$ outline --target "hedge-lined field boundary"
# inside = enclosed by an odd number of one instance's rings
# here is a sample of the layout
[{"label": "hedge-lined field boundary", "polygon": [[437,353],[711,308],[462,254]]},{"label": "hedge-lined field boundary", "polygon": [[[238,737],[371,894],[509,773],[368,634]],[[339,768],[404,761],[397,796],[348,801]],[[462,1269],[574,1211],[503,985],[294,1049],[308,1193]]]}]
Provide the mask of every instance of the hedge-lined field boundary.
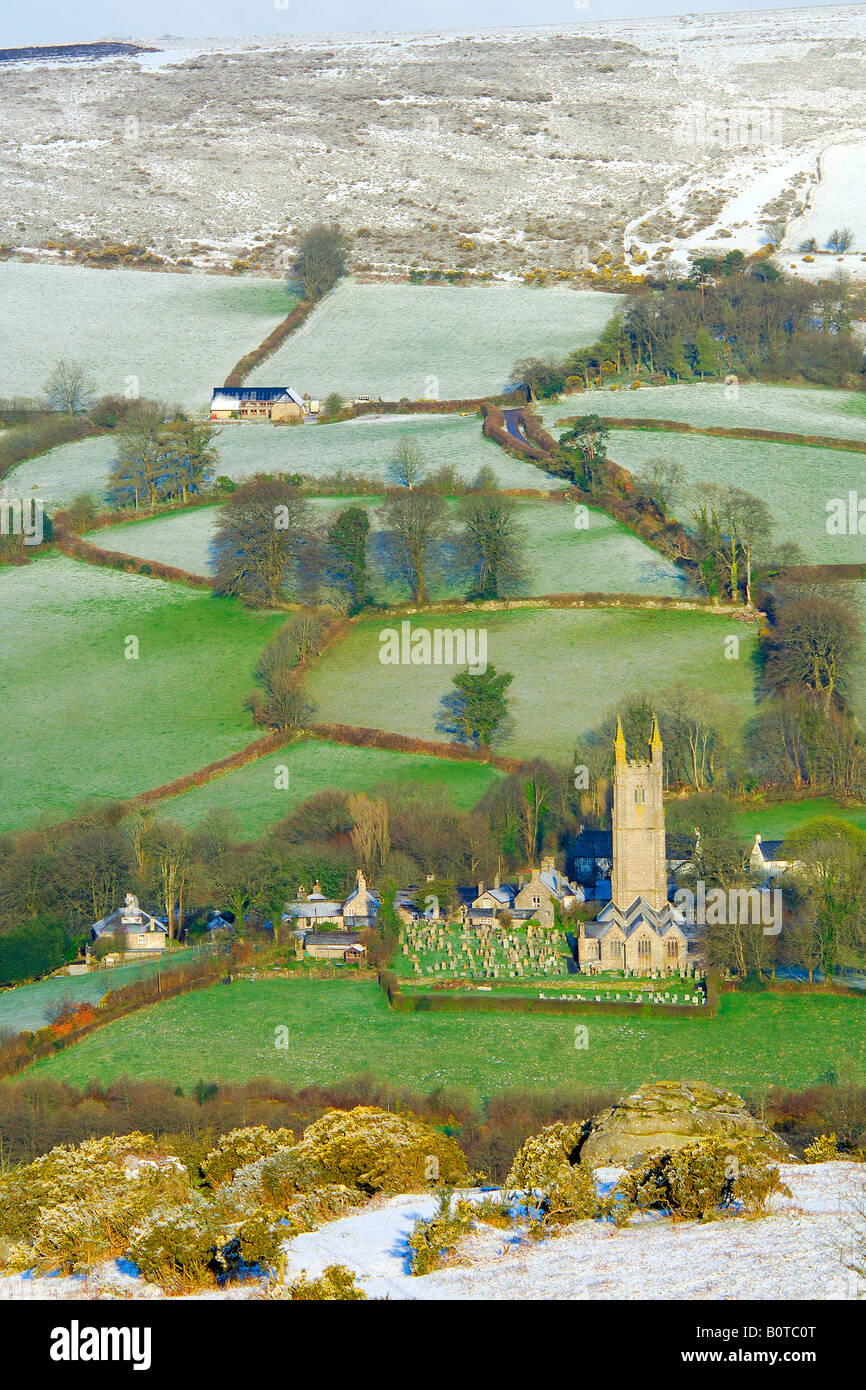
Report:
[{"label": "hedge-lined field boundary", "polygon": [[67,416],[47,414],[25,424],[11,427],[7,433],[0,437],[0,480],[20,464],[66,444],[79,442],[87,438],[96,437],[115,432],[110,428],[96,425],[87,415]]},{"label": "hedge-lined field boundary", "polygon": [[473,749],[460,743],[425,740],[375,728],[323,722],[313,725],[308,732],[326,741],[345,745],[434,757],[445,760],[488,765],[509,774],[523,772],[530,764],[523,760],[497,755],[486,749]]},{"label": "hedge-lined field boundary", "polygon": [[90,564],[157,579],[183,583],[198,589],[215,589],[215,580],[211,577],[199,575],[158,561],[145,559],[124,553],[105,550],[64,529],[55,526],[53,542],[64,555]]},{"label": "hedge-lined field boundary", "polygon": [[435,994],[416,994],[403,992],[399,978],[393,970],[383,970],[379,976],[379,983],[392,1009],[405,1013],[444,1012],[484,1012],[499,1013],[510,1012],[589,1016],[624,1016],[631,1019],[707,1019],[718,1014],[718,993],[708,976],[705,1005],[689,1006],[579,1000],[542,999],[517,996],[499,997],[492,993],[488,995],[447,993]]},{"label": "hedge-lined field boundary", "polygon": [[286,339],[304,323],[316,306],[317,301],[301,300],[258,346],[246,354],[237,362],[224,381],[224,387],[238,387],[243,385],[250,373],[273,355]]},{"label": "hedge-lined field boundary", "polygon": [[0,1045],[0,1078],[8,1077],[22,1071],[36,1061],[54,1054],[80,1041],[89,1034],[116,1020],[157,1002],[211,986],[226,976],[226,962],[202,961],[173,967],[169,972],[142,979],[108,992],[97,1007],[96,1016],[58,1035],[51,1024],[34,1032],[24,1030]]},{"label": "hedge-lined field boundary", "polygon": [[[753,427],[699,426],[680,421],[647,417],[625,417],[601,416],[602,423],[611,429],[668,432],[734,439],[754,440],[861,453],[866,453],[866,441],[861,440],[769,430]],[[556,425],[571,426],[578,417],[572,416],[556,420]]]}]

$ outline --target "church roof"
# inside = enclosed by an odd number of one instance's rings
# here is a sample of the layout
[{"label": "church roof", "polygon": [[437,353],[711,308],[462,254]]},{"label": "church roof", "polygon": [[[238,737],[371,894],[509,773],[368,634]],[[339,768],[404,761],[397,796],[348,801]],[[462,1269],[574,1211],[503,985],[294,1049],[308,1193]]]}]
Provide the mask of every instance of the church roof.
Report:
[{"label": "church roof", "polygon": [[612,902],[605,906],[594,921],[587,924],[585,929],[586,935],[595,939],[602,939],[612,928],[619,927],[627,938],[641,928],[648,928],[661,937],[674,927],[687,937],[693,936],[693,928],[687,923],[683,914],[669,903],[657,909],[640,896],[624,910]]}]

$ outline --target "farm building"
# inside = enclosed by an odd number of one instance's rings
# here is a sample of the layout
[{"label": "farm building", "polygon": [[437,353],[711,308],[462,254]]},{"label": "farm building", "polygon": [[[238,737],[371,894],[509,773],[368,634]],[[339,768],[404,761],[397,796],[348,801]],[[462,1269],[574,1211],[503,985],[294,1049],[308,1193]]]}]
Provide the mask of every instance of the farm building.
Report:
[{"label": "farm building", "polygon": [[222,386],[214,389],[211,404],[211,420],[241,420],[267,421],[303,420],[311,411],[312,404],[291,387],[278,387],[270,388],[245,386],[235,387]]},{"label": "farm building", "polygon": [[366,948],[355,934],[344,931],[327,932],[323,931],[308,931],[304,937],[304,953],[312,959],[341,960],[347,963],[362,961],[366,954]]}]

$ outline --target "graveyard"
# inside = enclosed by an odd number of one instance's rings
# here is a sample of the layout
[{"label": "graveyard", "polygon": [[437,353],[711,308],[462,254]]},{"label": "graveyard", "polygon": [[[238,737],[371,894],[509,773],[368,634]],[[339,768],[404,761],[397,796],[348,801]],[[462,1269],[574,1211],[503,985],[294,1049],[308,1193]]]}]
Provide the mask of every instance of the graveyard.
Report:
[{"label": "graveyard", "polygon": [[391,964],[404,993],[446,990],[459,993],[490,993],[518,998],[567,999],[577,1002],[636,1003],[699,1007],[707,1002],[703,971],[641,974],[610,971],[591,975],[579,972],[574,959],[572,938],[563,928],[493,920],[490,924],[470,928],[461,923],[420,919],[402,925],[398,949]]}]

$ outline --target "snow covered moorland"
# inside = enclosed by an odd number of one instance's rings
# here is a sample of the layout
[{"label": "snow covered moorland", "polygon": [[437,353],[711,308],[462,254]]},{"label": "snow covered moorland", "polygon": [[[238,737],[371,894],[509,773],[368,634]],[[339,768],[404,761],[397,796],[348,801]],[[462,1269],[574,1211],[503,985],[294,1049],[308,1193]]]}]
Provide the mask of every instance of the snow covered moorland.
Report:
[{"label": "snow covered moorland", "polygon": [[[327,211],[356,235],[356,254],[362,265],[386,274],[418,266],[482,268],[510,276],[541,265],[571,269],[587,248],[689,249],[701,243],[752,250],[765,239],[769,223],[802,215],[824,150],[861,138],[865,105],[860,51],[866,27],[863,5],[725,15],[701,15],[464,33],[351,35],[154,45],[165,53],[70,65],[8,65],[4,71],[5,148],[0,153],[0,243],[18,247],[87,238],[143,242],[160,255],[223,268],[240,256],[265,269],[280,267],[297,231]],[[248,94],[255,93],[256,121],[249,122]]]},{"label": "snow covered moorland", "polygon": [[[285,1278],[315,1278],[334,1263],[350,1269],[367,1298],[500,1300],[555,1299],[598,1301],[608,1299],[853,1299],[866,1295],[866,1281],[846,1267],[859,1240],[866,1240],[866,1221],[856,1210],[866,1198],[866,1166],[845,1161],[811,1165],[782,1164],[779,1173],[794,1195],[773,1197],[771,1214],[755,1220],[732,1214],[709,1222],[683,1222],[652,1215],[618,1231],[609,1221],[583,1221],[536,1242],[527,1238],[525,1226],[508,1231],[481,1223],[460,1247],[459,1264],[418,1277],[412,1275],[408,1240],[417,1221],[432,1217],[437,1199],[428,1195],[382,1196],[343,1218],[294,1237],[285,1244]],[[112,1260],[88,1276],[43,1278],[17,1274],[0,1276],[0,1298],[82,1298],[106,1296],[161,1297],[162,1290]],[[259,1283],[249,1283],[201,1296],[258,1297],[264,1291]],[[595,1172],[600,1189],[609,1188],[623,1170],[607,1168]]]}]

